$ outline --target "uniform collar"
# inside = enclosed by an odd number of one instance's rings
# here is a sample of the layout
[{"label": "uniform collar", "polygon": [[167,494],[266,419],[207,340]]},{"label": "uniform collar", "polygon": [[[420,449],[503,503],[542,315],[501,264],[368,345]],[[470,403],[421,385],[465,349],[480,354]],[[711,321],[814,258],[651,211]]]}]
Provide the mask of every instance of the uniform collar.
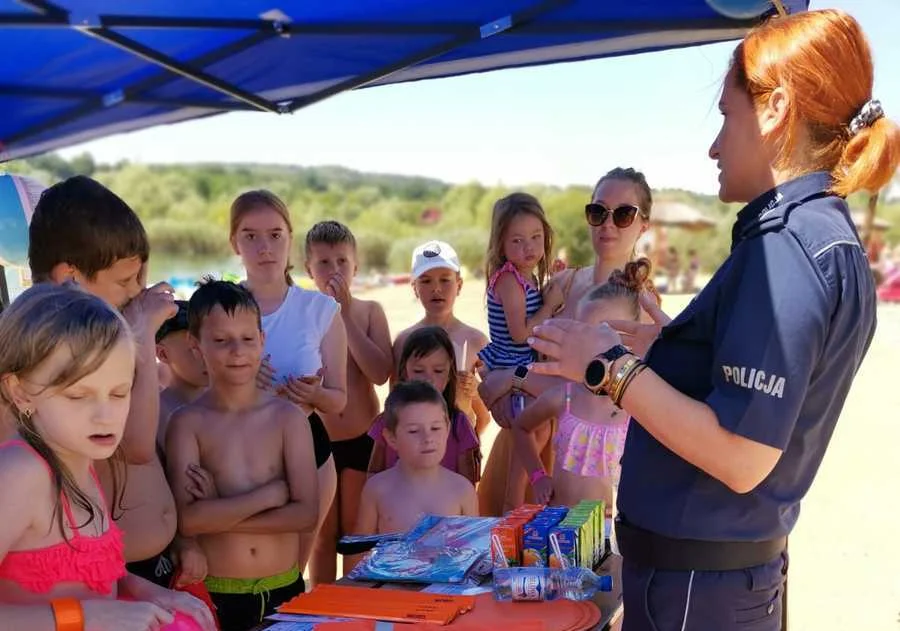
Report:
[{"label": "uniform collar", "polygon": [[743,240],[765,232],[779,229],[785,225],[789,212],[798,205],[813,198],[827,195],[833,182],[829,172],[820,171],[807,174],[785,182],[764,193],[752,201],[739,212],[732,230],[732,250]]}]

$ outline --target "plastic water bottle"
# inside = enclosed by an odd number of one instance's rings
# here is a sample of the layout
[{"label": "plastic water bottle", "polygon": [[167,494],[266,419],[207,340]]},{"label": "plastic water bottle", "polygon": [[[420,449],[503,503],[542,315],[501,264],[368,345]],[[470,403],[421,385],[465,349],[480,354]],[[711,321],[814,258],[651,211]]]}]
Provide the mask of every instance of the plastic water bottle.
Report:
[{"label": "plastic water bottle", "polygon": [[598,575],[588,569],[579,567],[566,569],[534,567],[494,568],[494,598],[499,601],[550,601],[562,599],[577,600],[590,600],[599,591],[608,592],[612,590],[612,577],[608,575]]}]

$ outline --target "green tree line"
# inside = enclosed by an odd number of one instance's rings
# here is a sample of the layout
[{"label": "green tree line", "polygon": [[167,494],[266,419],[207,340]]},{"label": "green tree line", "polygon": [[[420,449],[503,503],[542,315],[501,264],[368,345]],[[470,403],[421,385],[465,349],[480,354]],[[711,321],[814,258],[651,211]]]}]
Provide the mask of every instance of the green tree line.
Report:
[{"label": "green tree line", "polygon": [[[97,164],[89,153],[67,160],[54,153],[5,164],[8,172],[32,175],[48,185],[76,174],[90,175],[108,186],[133,207],[145,224],[155,254],[178,258],[224,258],[231,254],[227,240],[229,206],[241,191],[266,187],[284,199],[291,211],[298,261],[301,257],[304,231],[318,220],[335,219],[349,225],[357,237],[361,266],[369,271],[407,272],[411,251],[418,243],[430,238],[442,238],[456,247],[465,266],[477,274],[482,268],[489,234],[492,203],[515,189],[474,183],[454,185],[430,178],[363,173],[340,167],[304,167],[251,164],[190,164],[154,165],[127,163]],[[679,201],[693,206],[717,222],[714,228],[700,233],[669,229],[667,241],[684,255],[688,249],[696,249],[704,267],[711,270],[729,254],[731,229],[738,207],[720,202],[716,197],[682,190],[654,190],[655,201]],[[556,247],[565,248],[570,264],[583,265],[592,261],[591,244],[583,216],[584,204],[590,199],[591,183],[581,186],[558,187],[538,184],[518,187],[539,197],[556,232]],[[878,214],[894,224],[886,236],[892,244],[900,240],[900,198],[882,201]],[[867,198],[861,194],[850,199],[853,208],[863,211]]]}]

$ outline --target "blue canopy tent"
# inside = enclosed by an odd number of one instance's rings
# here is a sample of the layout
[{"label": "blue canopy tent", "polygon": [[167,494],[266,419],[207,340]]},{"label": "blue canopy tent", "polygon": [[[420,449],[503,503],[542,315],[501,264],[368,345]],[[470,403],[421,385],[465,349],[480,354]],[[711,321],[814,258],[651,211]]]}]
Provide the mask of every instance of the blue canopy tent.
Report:
[{"label": "blue canopy tent", "polygon": [[[179,0],[0,0],[0,162],[25,157],[113,134],[233,111],[252,110],[281,114],[291,113],[341,92],[365,87],[492,70],[637,53],[737,39],[768,14],[806,10],[809,0],[403,0]],[[6,222],[0,207],[0,226],[25,225],[17,216]],[[5,298],[5,275],[0,272],[0,298]]]},{"label": "blue canopy tent", "polygon": [[[5,160],[36,154],[111,134],[236,110],[290,113],[341,92],[363,87],[498,69],[627,54],[736,39],[774,7],[771,0],[631,0],[624,2],[589,0],[347,0],[310,1],[122,0],[0,0],[0,159]],[[806,9],[807,0],[784,0],[776,3],[789,12]]]}]

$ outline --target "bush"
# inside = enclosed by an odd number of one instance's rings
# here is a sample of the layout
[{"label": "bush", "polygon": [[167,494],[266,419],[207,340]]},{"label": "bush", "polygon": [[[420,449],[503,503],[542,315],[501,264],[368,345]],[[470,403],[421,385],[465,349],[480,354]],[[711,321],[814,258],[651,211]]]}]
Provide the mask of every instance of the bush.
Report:
[{"label": "bush", "polygon": [[489,237],[489,230],[480,228],[467,228],[446,233],[440,237],[456,249],[462,266],[476,277],[483,277]]},{"label": "bush", "polygon": [[368,231],[356,234],[358,263],[361,270],[383,272],[388,270],[392,245],[392,239],[386,234]]},{"label": "bush", "polygon": [[418,237],[409,237],[393,241],[390,250],[388,258],[388,267],[390,271],[397,273],[406,273],[410,272],[411,259],[414,248],[423,242],[426,238]]},{"label": "bush", "polygon": [[163,254],[178,258],[196,257],[201,258],[226,257],[231,253],[226,235],[217,230],[211,231],[206,223],[197,222],[175,221],[167,219],[154,219],[145,223],[152,250],[157,254]]}]

